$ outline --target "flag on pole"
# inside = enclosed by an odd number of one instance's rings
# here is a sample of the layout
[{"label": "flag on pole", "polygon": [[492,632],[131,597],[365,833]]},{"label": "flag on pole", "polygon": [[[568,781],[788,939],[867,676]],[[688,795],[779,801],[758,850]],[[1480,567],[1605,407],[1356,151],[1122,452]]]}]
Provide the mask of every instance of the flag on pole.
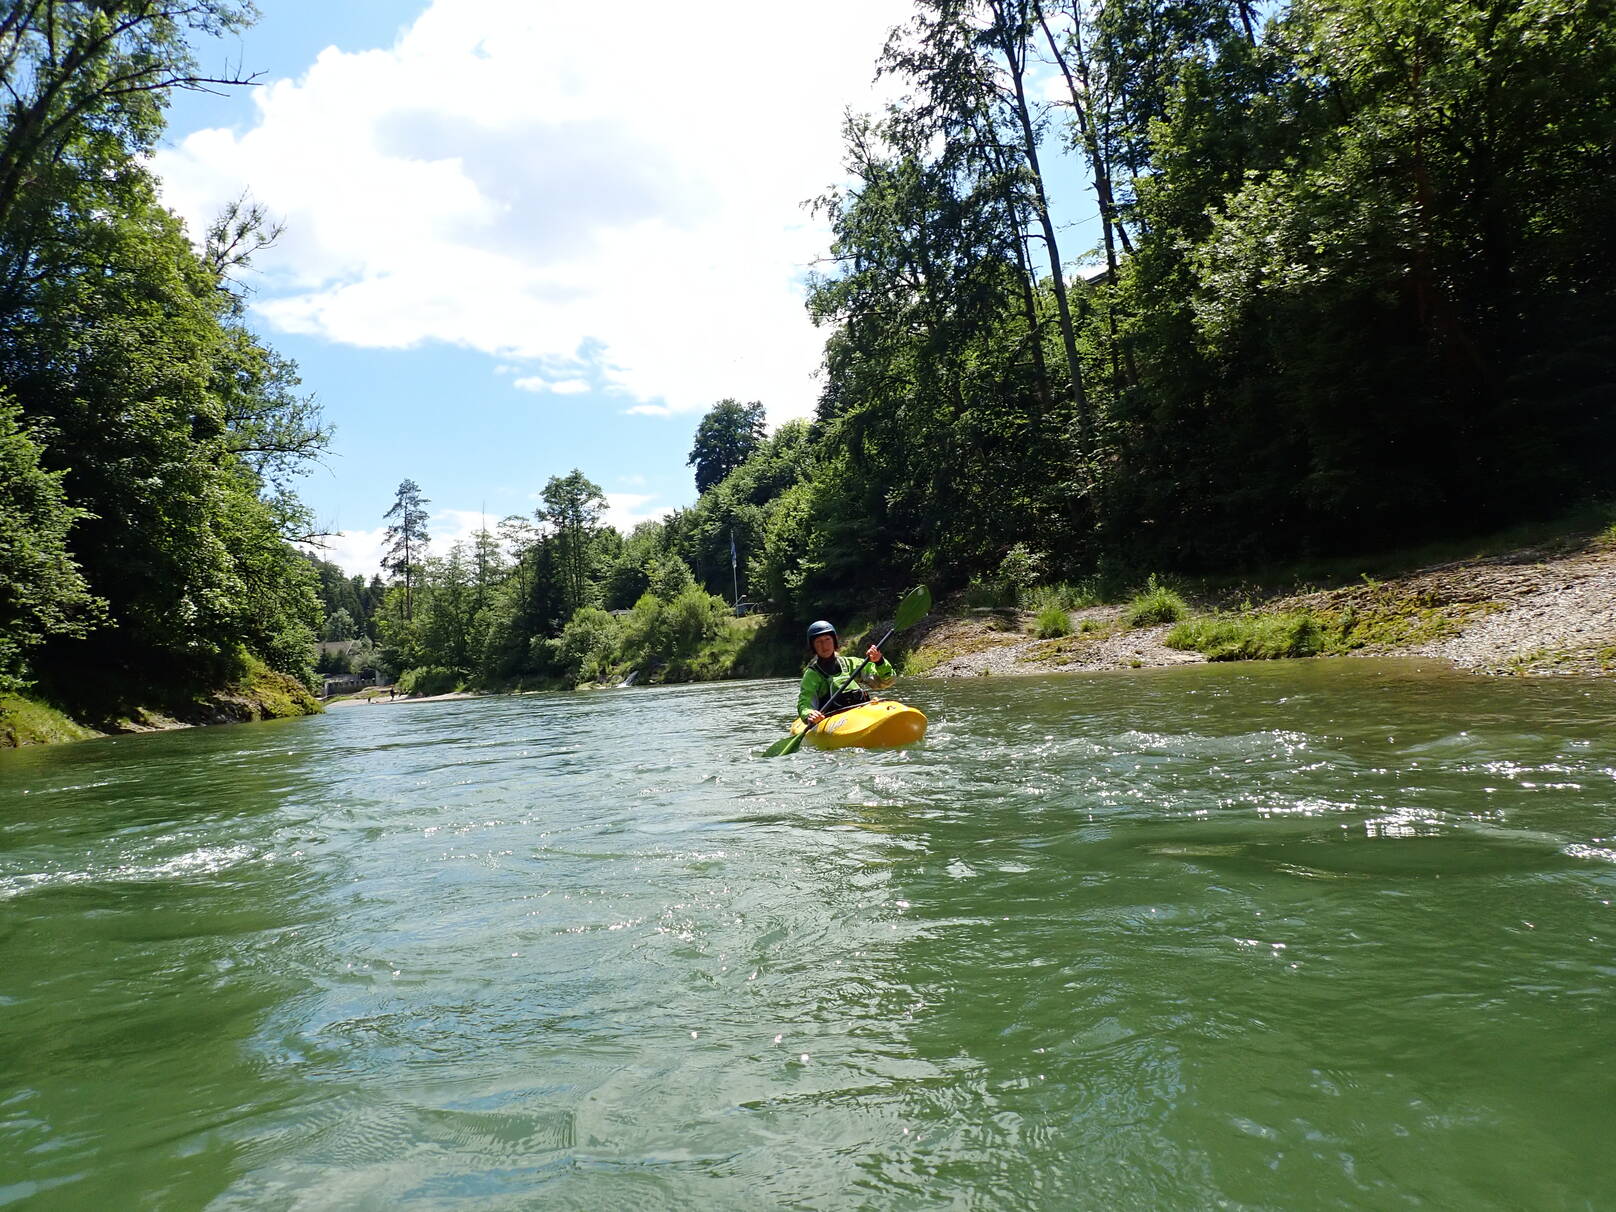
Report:
[{"label": "flag on pole", "polygon": [[730,535],[730,542],[732,562],[732,571],[737,567],[737,556],[733,528]]}]

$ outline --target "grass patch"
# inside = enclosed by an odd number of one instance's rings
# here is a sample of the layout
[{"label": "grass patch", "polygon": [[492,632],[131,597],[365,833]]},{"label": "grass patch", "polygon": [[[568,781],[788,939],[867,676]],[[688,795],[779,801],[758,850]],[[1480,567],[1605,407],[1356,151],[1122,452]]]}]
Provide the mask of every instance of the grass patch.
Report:
[{"label": "grass patch", "polygon": [[1052,607],[1069,612],[1101,604],[1101,598],[1095,583],[1092,579],[1076,583],[1063,582],[1033,587],[1021,593],[1019,605],[1025,610],[1040,612]]},{"label": "grass patch", "polygon": [[1328,629],[1329,646],[1327,651],[1341,653],[1368,648],[1405,647],[1432,643],[1453,637],[1475,618],[1501,609],[1503,604],[1489,601],[1434,604],[1423,598],[1411,596],[1377,604],[1369,610],[1355,610],[1350,606],[1340,611],[1327,611],[1320,614]]},{"label": "grass patch", "polygon": [[94,738],[103,734],[79,724],[54,707],[19,694],[0,694],[0,747],[18,748],[25,745],[62,743]]},{"label": "grass patch", "polygon": [[1076,633],[1045,640],[1034,644],[1028,650],[1029,659],[1039,661],[1060,662],[1075,656],[1098,641],[1120,633],[1124,628],[1122,622],[1116,619],[1105,621],[1089,619],[1084,621]]},{"label": "grass patch", "polygon": [[1386,603],[1372,610],[1356,610],[1350,605],[1340,610],[1302,610],[1211,615],[1180,622],[1163,640],[1169,647],[1200,652],[1212,661],[1297,658],[1321,655],[1342,655],[1359,650],[1412,647],[1436,642],[1456,635],[1474,618],[1500,609],[1500,602],[1474,602],[1431,605],[1423,598],[1412,597]]},{"label": "grass patch", "polygon": [[1199,651],[1211,661],[1296,658],[1318,655],[1326,648],[1326,629],[1320,618],[1308,610],[1273,614],[1208,616],[1178,623],[1165,638],[1166,645],[1175,649]]},{"label": "grass patch", "polygon": [[1124,609],[1123,617],[1129,628],[1140,628],[1178,622],[1189,613],[1188,605],[1180,594],[1160,582],[1152,574],[1145,590],[1133,598]]},{"label": "grass patch", "polygon": [[322,708],[315,696],[302,682],[287,674],[271,669],[254,655],[245,657],[245,671],[239,680],[228,689],[230,693],[258,704],[260,717],[264,719],[288,718],[321,713]]},{"label": "grass patch", "polygon": [[982,609],[1000,609],[1015,608],[1018,604],[1019,593],[1014,585],[996,581],[988,582],[973,580],[966,587],[962,594],[962,602],[967,608]]},{"label": "grass patch", "polygon": [[1068,610],[1058,605],[1049,605],[1038,611],[1035,632],[1040,639],[1052,639],[1072,634],[1072,625]]}]

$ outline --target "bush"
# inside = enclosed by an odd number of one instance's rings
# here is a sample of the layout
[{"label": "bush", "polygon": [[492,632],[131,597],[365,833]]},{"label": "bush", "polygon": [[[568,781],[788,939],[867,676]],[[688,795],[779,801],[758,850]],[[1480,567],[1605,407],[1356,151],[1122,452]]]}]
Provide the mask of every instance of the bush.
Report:
[{"label": "bush", "polygon": [[973,579],[967,586],[963,595],[964,604],[968,607],[998,609],[1016,606],[1018,595],[1016,588],[997,582],[985,582]]},{"label": "bush", "polygon": [[1072,633],[1072,625],[1068,612],[1057,605],[1050,605],[1039,611],[1037,619],[1036,633],[1040,638],[1049,639],[1061,637]]},{"label": "bush", "polygon": [[1149,579],[1145,591],[1133,598],[1124,611],[1124,619],[1130,628],[1139,628],[1177,622],[1190,612],[1182,596],[1170,588],[1159,583],[1153,574]]},{"label": "bush", "polygon": [[598,680],[617,656],[622,630],[616,618],[602,608],[586,606],[576,610],[555,642],[555,657],[565,677],[574,682]]},{"label": "bush", "polygon": [[1021,596],[1021,605],[1028,610],[1041,611],[1049,607],[1058,607],[1067,611],[1078,610],[1099,604],[1101,600],[1091,580],[1075,584],[1064,582],[1041,586],[1025,591]]},{"label": "bush", "polygon": [[403,672],[397,680],[397,689],[408,696],[429,696],[450,693],[459,687],[458,675],[452,670],[439,666],[424,666],[409,669]]},{"label": "bush", "polygon": [[728,617],[728,606],[723,600],[692,584],[671,601],[664,601],[649,593],[640,598],[629,617],[624,649],[636,659],[657,659],[666,662],[688,659],[709,639],[717,635],[722,624]]},{"label": "bush", "polygon": [[1031,589],[1040,580],[1046,559],[1041,555],[1030,551],[1025,544],[1018,542],[1011,547],[1001,561],[997,574],[998,583],[1019,594]]},{"label": "bush", "polygon": [[688,565],[676,555],[669,554],[660,558],[650,576],[649,591],[663,601],[672,602],[695,585],[695,579]]},{"label": "bush", "polygon": [[1164,642],[1170,647],[1201,652],[1213,661],[1292,658],[1318,655],[1326,646],[1326,629],[1321,620],[1308,610],[1276,614],[1235,616],[1209,616],[1181,623],[1170,631]]}]

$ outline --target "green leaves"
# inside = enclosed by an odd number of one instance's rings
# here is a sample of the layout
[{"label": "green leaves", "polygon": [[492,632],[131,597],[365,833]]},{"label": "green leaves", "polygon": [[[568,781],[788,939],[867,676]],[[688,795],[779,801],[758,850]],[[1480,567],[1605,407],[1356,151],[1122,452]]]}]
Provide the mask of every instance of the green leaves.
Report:
[{"label": "green leaves", "polygon": [[762,402],[754,401],[744,404],[728,398],[719,402],[705,414],[698,426],[687,464],[695,468],[695,483],[698,494],[703,493],[724,479],[762,445],[765,434],[765,410]]},{"label": "green leaves", "polygon": [[82,635],[97,622],[102,603],[92,595],[68,548],[71,529],[85,514],[68,504],[61,484],[63,473],[52,473],[40,468],[40,450],[18,423],[19,409],[0,392],[0,691],[15,688],[25,673],[24,655],[49,636]]}]

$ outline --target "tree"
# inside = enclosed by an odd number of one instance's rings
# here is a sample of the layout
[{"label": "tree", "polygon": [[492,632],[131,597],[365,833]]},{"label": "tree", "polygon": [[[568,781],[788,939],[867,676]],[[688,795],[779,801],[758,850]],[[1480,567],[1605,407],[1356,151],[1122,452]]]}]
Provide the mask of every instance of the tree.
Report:
[{"label": "tree", "polygon": [[403,618],[407,621],[413,618],[413,589],[420,563],[424,560],[429,539],[426,525],[429,517],[425,507],[431,502],[422,497],[419,486],[412,479],[404,479],[396,491],[394,504],[383,517],[396,520],[387,529],[385,537],[386,548],[381,567],[404,578]]},{"label": "tree", "polygon": [[218,86],[251,84],[256,77],[201,75],[185,38],[187,30],[211,36],[241,31],[256,15],[251,3],[226,0],[61,0],[55,3],[9,0],[0,11],[0,75],[9,97],[0,128],[0,229],[9,226],[26,192],[41,199],[40,178],[52,175],[71,159],[74,145],[111,129],[121,130],[142,152],[150,149],[162,127],[162,110],[172,89],[205,91]]},{"label": "tree", "polygon": [[575,469],[564,477],[551,477],[543,491],[544,507],[539,517],[552,528],[556,560],[562,578],[563,618],[569,618],[580,607],[588,604],[590,546],[594,531],[604,515],[607,503],[600,487],[587,479],[580,470]]},{"label": "tree", "polygon": [[322,633],[322,640],[329,642],[344,642],[354,638],[355,630],[354,620],[347,610],[340,607],[327,617]]},{"label": "tree", "polygon": [[762,444],[766,431],[764,406],[756,401],[744,404],[727,397],[709,410],[699,423],[687,464],[695,468],[695,482],[698,493],[704,493],[738,467]]},{"label": "tree", "polygon": [[0,393],[0,691],[9,688],[26,676],[26,658],[31,649],[51,635],[82,635],[97,622],[102,604],[92,595],[68,548],[69,531],[84,514],[67,503],[61,484],[64,472],[51,473],[39,467],[40,449],[19,426],[17,406]]}]

